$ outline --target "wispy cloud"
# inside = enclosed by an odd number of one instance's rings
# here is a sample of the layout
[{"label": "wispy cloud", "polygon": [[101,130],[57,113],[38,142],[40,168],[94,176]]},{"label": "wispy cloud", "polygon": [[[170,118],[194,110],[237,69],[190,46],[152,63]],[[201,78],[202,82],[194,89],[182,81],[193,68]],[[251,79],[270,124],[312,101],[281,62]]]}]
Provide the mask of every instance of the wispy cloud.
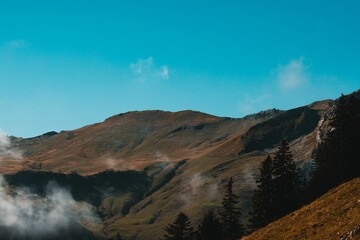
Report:
[{"label": "wispy cloud", "polygon": [[219,196],[218,189],[218,182],[211,177],[204,175],[200,173],[196,172],[196,173],[189,176],[182,180],[182,192],[180,192],[180,196],[178,199],[183,205],[184,209],[191,207],[193,202],[199,197],[204,197],[208,201],[213,201]]},{"label": "wispy cloud", "polygon": [[158,67],[155,63],[152,57],[151,56],[146,59],[140,59],[135,63],[130,64],[130,68],[132,72],[135,76],[136,77],[136,81],[140,82],[144,82],[148,80],[155,80],[159,79],[166,80],[170,78],[170,72],[169,67],[165,65]]},{"label": "wispy cloud", "polygon": [[166,80],[169,79],[169,68],[165,65],[161,67],[160,75],[162,79]]},{"label": "wispy cloud", "polygon": [[27,41],[23,39],[14,39],[16,40],[12,40],[6,43],[6,46],[13,49],[20,49],[27,48],[29,45],[28,41]]},{"label": "wispy cloud", "polygon": [[146,59],[141,59],[136,62],[137,63],[132,63],[130,66],[131,69],[134,74],[139,75],[149,72],[151,70],[154,63],[153,59],[154,58],[150,57]]},{"label": "wispy cloud", "polygon": [[302,58],[291,60],[288,64],[284,65],[280,65],[276,71],[277,75],[277,80],[279,85],[282,90],[289,90],[296,89],[302,86],[308,82],[309,80],[309,75],[307,71],[307,67],[305,66],[303,62],[303,58],[301,57]]},{"label": "wispy cloud", "polygon": [[84,204],[75,201],[69,191],[60,187],[55,183],[49,183],[46,189],[46,197],[41,197],[27,189],[10,187],[0,174],[0,209],[2,216],[0,219],[0,227],[4,230],[8,230],[11,234],[8,239],[24,239],[25,235],[27,239],[41,239],[45,237],[52,237],[56,238],[59,235],[63,234],[64,229],[68,229],[74,226],[75,221],[82,219],[90,222],[99,222],[100,220],[93,209]]},{"label": "wispy cloud", "polygon": [[13,148],[12,147],[10,139],[5,132],[3,132],[0,128],[0,160],[3,158],[22,159],[22,154],[20,151]]}]

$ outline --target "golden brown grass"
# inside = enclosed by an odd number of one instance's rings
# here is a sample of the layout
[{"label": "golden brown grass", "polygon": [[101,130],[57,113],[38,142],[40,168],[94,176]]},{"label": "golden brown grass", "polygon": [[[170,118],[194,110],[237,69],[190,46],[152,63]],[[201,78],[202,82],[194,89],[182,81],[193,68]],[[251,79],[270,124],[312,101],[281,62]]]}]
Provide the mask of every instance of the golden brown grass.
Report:
[{"label": "golden brown grass", "polygon": [[[243,240],[301,240],[338,240],[342,236],[360,225],[360,177],[331,190],[319,199],[295,212],[290,214],[242,239]],[[360,239],[360,236],[357,236],[351,239]]]}]

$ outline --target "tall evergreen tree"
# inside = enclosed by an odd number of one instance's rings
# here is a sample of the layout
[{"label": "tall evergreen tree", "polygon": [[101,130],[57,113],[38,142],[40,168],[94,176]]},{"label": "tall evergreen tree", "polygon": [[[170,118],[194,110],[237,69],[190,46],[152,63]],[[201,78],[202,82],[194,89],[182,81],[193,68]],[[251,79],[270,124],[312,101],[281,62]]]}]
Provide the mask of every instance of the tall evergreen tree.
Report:
[{"label": "tall evergreen tree", "polygon": [[336,186],[338,181],[337,177],[339,174],[337,164],[330,148],[330,144],[327,142],[321,142],[316,148],[313,155],[314,159],[315,159],[313,169],[310,175],[311,177],[309,185],[309,191],[307,194],[307,201],[310,201],[317,197],[322,195],[333,186]]},{"label": "tall evergreen tree", "polygon": [[272,174],[273,178],[273,191],[272,196],[273,204],[273,208],[272,213],[275,220],[294,210],[299,206],[300,200],[300,185],[301,183],[299,175],[299,171],[295,164],[288,142],[284,138],[281,142],[277,150],[274,155],[273,164]]},{"label": "tall evergreen tree", "polygon": [[226,190],[225,195],[222,202],[223,207],[223,211],[221,215],[221,221],[223,228],[223,239],[226,240],[233,240],[238,239],[243,235],[244,231],[243,232],[243,227],[240,222],[240,217],[241,215],[240,210],[237,206],[239,202],[239,197],[233,193],[233,178],[231,177],[228,182],[226,186]]},{"label": "tall evergreen tree", "polygon": [[222,226],[219,220],[212,211],[208,211],[204,216],[200,223],[198,227],[197,239],[200,240],[221,240],[222,238]]},{"label": "tall evergreen tree", "polygon": [[188,216],[184,213],[180,212],[177,216],[174,222],[165,228],[166,234],[164,235],[164,239],[167,240],[190,240],[194,238],[194,234],[193,229],[191,226],[190,220]]},{"label": "tall evergreen tree", "polygon": [[310,182],[310,186],[313,193],[313,197],[317,197],[321,195],[331,188],[336,186],[341,183],[356,177],[360,177],[360,153],[358,149],[360,146],[360,107],[359,92],[346,96],[342,95],[339,99],[335,101],[334,116],[330,124],[332,129],[325,140],[323,142],[316,150],[315,157],[315,168],[312,173],[312,177]]},{"label": "tall evergreen tree", "polygon": [[252,200],[252,208],[251,217],[249,220],[251,229],[254,230],[262,227],[266,225],[272,221],[274,216],[273,209],[273,181],[272,176],[273,166],[273,162],[269,154],[261,164],[260,171],[260,176],[257,180],[257,188],[254,193]]},{"label": "tall evergreen tree", "polygon": [[114,239],[115,240],[122,240],[122,238],[120,234],[118,232]]}]

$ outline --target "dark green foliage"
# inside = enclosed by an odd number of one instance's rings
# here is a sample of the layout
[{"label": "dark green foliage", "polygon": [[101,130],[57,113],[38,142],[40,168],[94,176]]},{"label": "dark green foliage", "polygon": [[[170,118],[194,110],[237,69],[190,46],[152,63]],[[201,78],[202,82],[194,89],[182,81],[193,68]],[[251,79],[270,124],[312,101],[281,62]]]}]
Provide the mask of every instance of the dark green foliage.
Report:
[{"label": "dark green foliage", "polygon": [[296,166],[287,141],[283,139],[273,157],[273,161],[269,155],[262,163],[260,169],[260,176],[257,182],[258,184],[253,196],[252,203],[253,210],[251,214],[250,222],[252,230],[260,228],[298,208],[300,206],[301,194],[300,190],[301,188],[301,183],[299,175],[299,170]]},{"label": "dark green foliage", "polygon": [[243,228],[241,224],[240,223],[240,217],[241,215],[240,210],[237,206],[239,202],[239,197],[233,193],[232,186],[233,188],[233,178],[231,177],[228,182],[226,186],[226,190],[225,195],[222,202],[223,207],[223,211],[221,215],[221,221],[223,228],[223,239],[226,240],[230,240],[239,239],[243,234]]},{"label": "dark green foliage", "polygon": [[95,206],[99,206],[109,190],[121,192],[129,192],[133,193],[133,198],[131,202],[127,203],[123,210],[123,214],[126,214],[132,205],[138,201],[148,190],[150,186],[151,179],[147,176],[145,172],[139,172],[131,170],[126,171],[107,171],[88,176],[83,176],[74,173],[68,174],[46,172],[22,171],[9,175],[4,175],[5,180],[9,185],[30,188],[35,193],[41,196],[45,196],[49,183],[54,182],[58,185],[63,188],[69,189],[75,201],[85,201]]},{"label": "dark green foliage", "polygon": [[204,216],[201,222],[198,227],[197,239],[200,240],[221,240],[222,238],[222,226],[219,220],[212,211],[208,211]]},{"label": "dark green foliage", "polygon": [[291,152],[287,140],[282,140],[277,150],[274,155],[273,162],[272,176],[273,186],[273,198],[272,196],[273,204],[273,209],[272,213],[275,220],[283,216],[299,207],[300,201],[300,187],[301,183],[299,175],[299,170],[296,166],[293,160],[293,156]]},{"label": "dark green foliage", "polygon": [[273,207],[273,181],[272,176],[273,166],[273,162],[269,154],[266,159],[261,163],[260,172],[260,176],[257,182],[257,188],[254,193],[252,200],[252,205],[253,211],[251,214],[251,218],[249,219],[251,228],[254,230],[262,227],[266,225],[273,220],[273,215],[272,211]]},{"label": "dark green foliage", "polygon": [[114,239],[115,240],[122,240],[122,238],[120,234],[118,232]]},{"label": "dark green foliage", "polygon": [[30,231],[30,229],[26,231],[21,231],[21,227],[17,228],[18,227],[11,227],[4,225],[5,224],[0,225],[0,239],[3,240],[66,240],[99,240],[93,234],[74,219],[70,219],[69,225],[52,229],[54,231],[49,231],[48,227],[45,223],[43,232],[38,229],[34,229],[34,231]]},{"label": "dark green foliage", "polygon": [[188,216],[182,212],[180,212],[173,223],[166,227],[165,228],[166,234],[164,235],[164,239],[167,240],[190,240],[194,238],[194,234],[193,229],[191,226],[190,220]]},{"label": "dark green foliage", "polygon": [[328,190],[344,182],[356,177],[360,177],[360,153],[359,149],[360,145],[360,101],[355,92],[354,94],[347,96],[342,95],[335,103],[334,116],[331,123],[332,129],[323,143],[316,148],[315,159],[315,166],[310,183],[310,187],[313,199],[323,194]]}]

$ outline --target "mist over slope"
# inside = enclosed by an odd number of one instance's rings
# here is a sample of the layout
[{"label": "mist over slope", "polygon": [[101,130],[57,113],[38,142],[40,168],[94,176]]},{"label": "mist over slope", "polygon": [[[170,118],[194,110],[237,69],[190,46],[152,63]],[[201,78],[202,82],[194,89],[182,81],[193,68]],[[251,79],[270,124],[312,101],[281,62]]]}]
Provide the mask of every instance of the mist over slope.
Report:
[{"label": "mist over slope", "polygon": [[11,187],[1,175],[0,180],[0,210],[1,214],[0,223],[0,235],[3,240],[6,235],[6,239],[64,239],[62,238],[71,239],[96,239],[92,233],[81,225],[77,220],[82,219],[85,221],[98,223],[101,222],[94,209],[85,204],[75,201],[69,191],[61,187],[54,182],[51,182],[47,184],[41,197],[35,192],[28,188],[22,187]]}]

